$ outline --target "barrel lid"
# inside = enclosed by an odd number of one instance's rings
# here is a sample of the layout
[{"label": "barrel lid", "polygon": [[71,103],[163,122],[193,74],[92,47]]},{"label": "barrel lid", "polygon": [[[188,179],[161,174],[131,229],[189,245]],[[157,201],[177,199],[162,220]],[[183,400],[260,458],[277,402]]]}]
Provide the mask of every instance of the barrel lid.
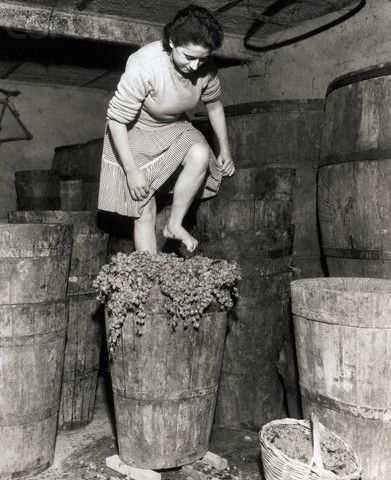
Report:
[{"label": "barrel lid", "polygon": [[338,77],[329,84],[327,91],[326,96],[335,90],[336,90],[345,86],[357,83],[374,78],[377,78],[391,75],[391,62],[384,63],[370,66],[356,71],[350,72],[339,77]]},{"label": "barrel lid", "polygon": [[391,328],[391,280],[371,278],[353,277],[332,277],[328,278],[317,278],[296,280],[291,282],[292,304],[292,312],[297,315],[317,322],[358,327],[375,328]]}]

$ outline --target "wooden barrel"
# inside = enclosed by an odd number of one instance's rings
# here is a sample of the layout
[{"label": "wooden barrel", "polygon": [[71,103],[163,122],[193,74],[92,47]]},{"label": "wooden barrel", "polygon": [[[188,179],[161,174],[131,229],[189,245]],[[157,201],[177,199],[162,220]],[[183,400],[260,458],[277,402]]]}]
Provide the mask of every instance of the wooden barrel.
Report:
[{"label": "wooden barrel", "polygon": [[292,282],[292,304],[304,414],[308,419],[311,412],[317,413],[322,423],[340,435],[353,446],[363,459],[363,480],[389,480],[391,470],[391,457],[390,453],[391,437],[391,375],[390,371],[391,357],[391,281],[380,279],[336,277],[332,278],[300,280]]},{"label": "wooden barrel", "polygon": [[124,463],[138,468],[159,469],[172,468],[191,463],[204,456],[208,449],[209,439],[211,431],[226,328],[226,312],[215,312],[203,316],[198,330],[191,328],[184,330],[180,327],[173,333],[170,325],[164,297],[158,292],[152,292],[146,307],[147,317],[142,336],[137,335],[133,322],[133,317],[129,316],[123,327],[116,354],[110,366],[114,398],[116,423],[120,458]]},{"label": "wooden barrel", "polygon": [[307,99],[303,100],[289,100],[254,102],[225,107],[228,134],[235,164],[240,167],[272,166],[294,168],[296,172],[293,194],[294,201],[292,222],[295,227],[295,235],[293,247],[293,262],[295,278],[324,275],[321,260],[318,230],[316,216],[316,175],[319,162],[319,155],[324,113],[324,101],[320,99]]},{"label": "wooden barrel", "polygon": [[66,290],[72,243],[72,227],[67,225],[15,225],[1,224],[0,229],[0,365],[0,478],[12,478],[40,472],[50,466],[53,461],[63,365],[67,319]]},{"label": "wooden barrel", "polygon": [[[319,155],[324,113],[324,99],[309,99],[307,100],[292,100],[253,102],[225,107],[228,133],[234,161],[239,168],[246,167],[272,166],[294,168],[296,172],[293,193],[292,223],[295,229],[292,259],[292,269],[294,278],[320,277],[325,275],[321,258],[316,208],[316,184]],[[284,370],[287,375],[295,372],[295,356],[286,357]],[[290,378],[285,377],[284,382],[291,391],[297,379],[294,375]],[[207,126],[201,125],[201,129],[207,137],[211,137]],[[293,339],[293,332],[287,332],[289,340]],[[285,353],[294,351],[293,344]],[[296,408],[289,413],[294,417]],[[290,362],[294,368],[286,368]],[[298,397],[295,404],[299,403]]]},{"label": "wooden barrel", "polygon": [[103,138],[98,138],[85,143],[61,146],[55,148],[55,150],[52,168],[57,171],[61,180],[82,180],[82,190],[84,210],[97,210],[100,171],[101,165],[101,156],[103,144]]},{"label": "wooden barrel", "polygon": [[52,165],[52,169],[56,171],[61,180],[69,180],[82,179],[83,168],[86,162],[85,147],[84,142],[79,144],[75,144],[56,147],[54,151],[54,156]]},{"label": "wooden barrel", "polygon": [[85,210],[84,205],[82,180],[61,180],[60,183],[60,188],[61,210],[66,211],[81,211]]},{"label": "wooden barrel", "polygon": [[17,208],[21,210],[52,210],[60,208],[60,187],[59,178],[56,172],[52,170],[27,170],[25,171],[19,171],[15,172],[15,183],[17,198]]},{"label": "wooden barrel", "polygon": [[391,116],[387,102],[383,101],[391,95],[391,63],[349,74],[336,80],[330,85],[326,102],[326,110],[321,152],[321,166],[319,170],[318,205],[323,251],[326,257],[328,270],[331,276],[355,276],[391,278],[391,196],[389,190],[391,179]]},{"label": "wooden barrel", "polygon": [[283,335],[289,328],[289,283],[291,279],[292,229],[291,225],[294,170],[279,168],[239,168],[235,176],[225,179],[218,197],[202,202],[197,213],[197,236],[200,241],[200,249],[206,256],[237,260],[242,269],[242,279],[239,284],[240,298],[229,319],[216,411],[216,422],[221,425],[238,426],[255,429],[273,419],[284,415],[283,392],[276,365],[283,340]]},{"label": "wooden barrel", "polygon": [[108,236],[96,227],[96,212],[65,212],[61,211],[29,212],[16,211],[9,213],[9,219],[11,223],[52,223],[69,224],[73,225],[73,245],[69,275],[67,296],[69,307],[69,326],[67,338],[59,420],[59,428],[70,429],[89,423],[93,417],[98,376],[101,335],[100,309],[96,297],[96,292],[92,286],[92,282],[107,259]]}]

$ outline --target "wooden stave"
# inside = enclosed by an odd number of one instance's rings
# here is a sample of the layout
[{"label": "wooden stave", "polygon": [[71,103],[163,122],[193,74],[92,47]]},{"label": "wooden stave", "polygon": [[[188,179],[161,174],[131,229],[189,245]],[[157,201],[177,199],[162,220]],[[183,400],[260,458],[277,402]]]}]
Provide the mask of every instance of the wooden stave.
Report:
[{"label": "wooden stave", "polygon": [[[126,464],[139,468],[160,469],[177,467],[202,458],[208,450],[208,444],[212,426],[226,326],[226,312],[217,312],[205,314],[201,320],[199,329],[195,330],[191,327],[184,331],[179,325],[174,333],[168,323],[169,316],[164,307],[164,297],[158,292],[152,292],[146,306],[148,314],[142,336],[136,335],[131,315],[123,326],[116,355],[110,364],[120,458]],[[106,310],[106,335],[108,335],[109,318]],[[164,431],[163,439],[156,438]]]}]

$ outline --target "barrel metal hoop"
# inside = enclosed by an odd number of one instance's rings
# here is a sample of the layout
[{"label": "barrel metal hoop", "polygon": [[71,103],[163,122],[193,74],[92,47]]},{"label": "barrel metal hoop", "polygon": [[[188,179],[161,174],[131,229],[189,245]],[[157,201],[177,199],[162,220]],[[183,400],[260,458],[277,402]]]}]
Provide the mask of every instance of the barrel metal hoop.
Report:
[{"label": "barrel metal hoop", "polygon": [[49,300],[42,302],[32,302],[10,303],[0,303],[0,312],[3,307],[6,307],[16,309],[22,307],[30,307],[34,308],[34,307],[38,308],[42,306],[49,305],[55,305],[57,304],[61,306],[61,305],[65,308],[67,305],[67,296],[66,298],[62,298],[53,300]]},{"label": "barrel metal hoop", "polygon": [[329,84],[326,95],[327,96],[332,92],[337,89],[363,81],[382,77],[391,75],[391,64],[390,62],[371,68],[367,68],[354,72],[347,74],[337,78]]},{"label": "barrel metal hoop", "polygon": [[[321,323],[322,324],[332,325],[335,327],[343,327],[362,330],[372,330],[370,331],[377,330],[386,331],[391,330],[391,327],[386,327],[382,325],[380,326],[372,325],[368,326],[356,325],[345,323],[330,321],[325,318],[315,318],[315,314],[318,313],[311,309],[300,308],[300,310],[296,309],[293,306],[292,312],[295,317],[299,317],[305,321]],[[335,318],[334,316],[331,318]]]},{"label": "barrel metal hoop", "polygon": [[38,412],[30,412],[24,415],[15,414],[11,415],[7,414],[3,416],[0,415],[0,427],[4,427],[11,426],[11,427],[29,425],[35,423],[41,422],[50,418],[58,415],[59,403],[49,406],[42,411]]},{"label": "barrel metal hoop", "polygon": [[306,100],[281,100],[267,101],[251,102],[227,106],[224,109],[226,117],[248,115],[261,113],[261,114],[273,112],[295,112],[319,111],[323,112],[325,103],[323,99],[310,99]]},{"label": "barrel metal hoop", "polygon": [[372,149],[368,150],[348,153],[344,154],[332,154],[322,157],[320,160],[319,168],[328,167],[340,164],[348,163],[352,163],[376,161],[382,161],[391,159],[391,149]]},{"label": "barrel metal hoop", "polygon": [[333,248],[322,246],[322,249],[325,256],[332,257],[342,258],[357,259],[364,260],[362,259],[375,260],[391,260],[391,251],[377,250],[374,249],[370,250],[361,249],[337,248]]},{"label": "barrel metal hoop", "polygon": [[199,389],[192,391],[179,392],[177,395],[170,395],[158,397],[159,396],[135,395],[131,395],[130,393],[126,393],[124,389],[117,387],[113,386],[112,389],[114,395],[131,400],[139,401],[145,403],[160,403],[175,402],[192,398],[199,398],[207,396],[215,395],[219,387],[215,386],[203,389]]},{"label": "barrel metal hoop", "polygon": [[318,404],[328,409],[364,419],[381,421],[386,422],[391,422],[391,409],[381,409],[365,406],[352,405],[333,398],[327,397],[319,393],[309,392],[300,382],[300,386],[302,397],[312,403]]},{"label": "barrel metal hoop", "polygon": [[66,332],[67,328],[63,328],[58,330],[46,333],[25,335],[14,336],[4,337],[0,337],[0,347],[24,347],[29,345],[42,344],[47,344],[55,342],[61,340],[61,341],[65,340]]}]

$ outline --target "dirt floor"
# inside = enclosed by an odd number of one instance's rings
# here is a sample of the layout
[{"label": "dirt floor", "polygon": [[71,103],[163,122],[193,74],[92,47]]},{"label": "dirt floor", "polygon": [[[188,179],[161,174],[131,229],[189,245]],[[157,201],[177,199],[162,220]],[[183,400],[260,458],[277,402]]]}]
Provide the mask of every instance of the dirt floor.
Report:
[{"label": "dirt floor", "polygon": [[[55,459],[53,465],[45,471],[35,476],[24,477],[25,479],[44,480],[78,479],[122,480],[127,477],[106,467],[105,458],[117,454],[116,440],[109,407],[106,397],[103,379],[99,385],[98,389],[96,410],[93,422],[87,426],[73,431],[60,432],[57,439]],[[209,450],[227,459],[230,467],[235,466],[241,471],[243,480],[262,480],[260,462],[260,450],[258,436],[256,432],[240,429],[215,428],[212,434]],[[162,471],[162,480],[183,480],[187,478],[179,469]]]}]

